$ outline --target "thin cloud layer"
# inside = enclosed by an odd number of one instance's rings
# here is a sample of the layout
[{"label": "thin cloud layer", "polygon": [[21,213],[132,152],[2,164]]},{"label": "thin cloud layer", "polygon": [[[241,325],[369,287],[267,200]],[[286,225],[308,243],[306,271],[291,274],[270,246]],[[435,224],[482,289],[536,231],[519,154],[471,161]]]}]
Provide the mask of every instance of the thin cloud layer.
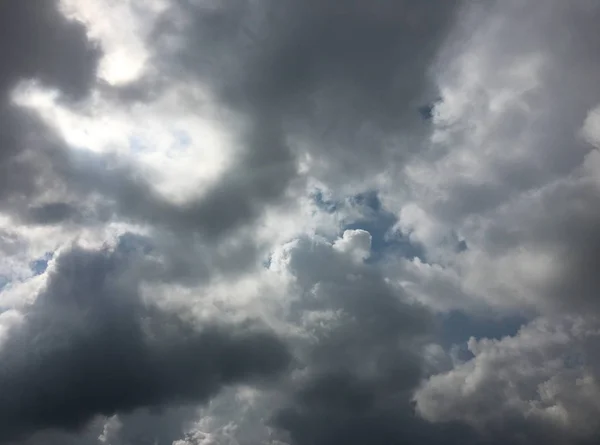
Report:
[{"label": "thin cloud layer", "polygon": [[0,7],[0,259],[0,443],[96,445],[331,445],[339,443],[482,444],[592,444],[600,437],[598,333],[600,156],[600,61],[599,6],[589,0],[535,2],[531,1],[292,0],[6,1]]}]

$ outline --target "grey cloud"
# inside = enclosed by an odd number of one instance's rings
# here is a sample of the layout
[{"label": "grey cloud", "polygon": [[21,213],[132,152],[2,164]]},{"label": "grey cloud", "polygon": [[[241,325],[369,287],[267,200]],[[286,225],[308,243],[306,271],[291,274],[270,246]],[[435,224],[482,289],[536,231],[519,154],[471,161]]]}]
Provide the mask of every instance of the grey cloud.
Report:
[{"label": "grey cloud", "polygon": [[[185,1],[172,4],[152,37],[156,53],[155,63],[161,73],[158,80],[146,79],[120,89],[116,95],[149,98],[147,89],[161,88],[163,75],[178,81],[202,82],[209,87],[225,107],[241,115],[247,124],[239,139],[242,148],[240,157],[202,200],[180,207],[172,206],[152,194],[147,183],[132,180],[133,172],[122,171],[116,179],[85,173],[80,178],[85,187],[96,187],[116,202],[115,212],[123,217],[169,223],[202,231],[211,237],[227,233],[260,215],[265,206],[280,202],[297,176],[299,150],[294,141],[299,137],[316,150],[317,165],[350,175],[363,175],[375,162],[380,168],[396,150],[386,154],[385,133],[396,132],[399,124],[419,119],[413,103],[428,88],[427,69],[436,48],[452,20],[455,1],[445,2],[430,8],[416,2],[381,1],[369,6],[363,3],[342,4],[338,2],[259,2],[229,1],[210,6]],[[174,39],[183,46],[175,51],[168,43]]]},{"label": "grey cloud", "polygon": [[258,132],[251,129],[250,134],[245,134],[248,152],[240,157],[230,171],[226,172],[223,179],[207,190],[204,198],[187,203],[182,206],[175,206],[159,199],[153,198],[146,192],[148,184],[135,184],[128,189],[118,188],[115,193],[120,212],[126,217],[130,214],[143,220],[150,220],[170,226],[200,232],[210,238],[223,236],[244,225],[252,222],[259,216],[266,206],[281,199],[290,179],[295,175],[295,166],[293,160],[285,147],[285,141],[280,132],[277,121],[265,122],[263,131]]},{"label": "grey cloud", "polygon": [[[440,276],[458,277],[466,307],[471,309],[481,302],[518,312],[525,309],[542,316],[515,335],[498,340],[469,341],[474,358],[454,364],[452,371],[430,377],[416,395],[419,412],[433,422],[450,421],[466,422],[491,435],[507,433],[511,443],[593,443],[598,440],[597,405],[597,364],[596,337],[580,338],[596,330],[598,311],[598,211],[598,152],[579,134],[588,112],[600,103],[600,94],[594,80],[600,72],[597,23],[600,10],[595,2],[550,2],[542,9],[534,2],[495,2],[466,29],[471,38],[449,48],[444,60],[450,67],[439,74],[440,83],[447,87],[447,95],[438,106],[433,120],[439,143],[422,157],[422,166],[433,175],[423,175],[413,187],[417,202],[430,214],[423,220],[460,233],[465,239],[469,249],[439,263]],[[503,90],[515,95],[503,103],[497,102]],[[444,287],[440,287],[434,298],[444,298]]]},{"label": "grey cloud", "polygon": [[95,80],[97,62],[100,52],[98,48],[87,39],[84,26],[71,20],[67,20],[58,9],[58,0],[35,0],[24,2],[16,0],[3,1],[0,7],[0,53],[3,59],[0,71],[0,90],[3,96],[20,80],[36,79],[59,89],[69,97],[78,98],[86,94]]},{"label": "grey cloud", "polygon": [[114,433],[111,442],[116,442],[115,445],[120,444],[148,444],[171,445],[176,439],[183,438],[185,427],[190,423],[197,418],[197,407],[171,407],[163,410],[139,410],[129,415],[119,416],[118,420],[119,424],[118,430]]},{"label": "grey cloud", "polygon": [[486,443],[478,438],[475,432],[465,425],[451,423],[432,425],[416,416],[407,400],[408,394],[394,392],[390,394],[390,388],[376,381],[364,382],[357,378],[343,374],[323,376],[311,382],[297,393],[294,405],[280,412],[276,420],[278,424],[290,432],[291,444],[307,444],[328,445],[337,443],[356,444],[366,443],[383,444],[398,443],[465,444]]},{"label": "grey cloud", "polygon": [[123,414],[110,417],[99,416],[88,423],[85,427],[76,432],[60,430],[44,430],[16,442],[20,445],[99,445],[103,444],[118,445],[171,445],[176,440],[184,436],[186,427],[197,418],[197,406],[180,406],[178,407],[167,407],[163,409],[152,409],[142,408],[128,414]]},{"label": "grey cloud", "polygon": [[[237,156],[229,170],[198,199],[178,206],[161,197],[137,168],[109,156],[68,150],[64,142],[32,114],[7,102],[0,106],[0,206],[19,223],[76,226],[116,221],[152,224],[151,239],[100,252],[75,248],[57,257],[47,285],[0,350],[0,442],[44,429],[99,429],[95,416],[123,413],[122,442],[135,444],[153,440],[169,444],[191,416],[186,407],[172,415],[173,405],[204,402],[226,385],[271,377],[288,368],[288,352],[280,340],[251,326],[197,326],[142,303],[137,290],[141,280],[151,284],[196,284],[226,270],[231,277],[255,263],[260,248],[250,236],[231,252],[223,253],[219,245],[258,219],[267,207],[287,201],[288,192],[305,179],[298,170],[301,156],[311,154],[314,163],[308,175],[336,188],[337,195],[389,168],[400,172],[405,161],[423,147],[418,137],[441,126],[436,112],[453,105],[445,96],[433,111],[431,121],[422,121],[418,108],[439,95],[429,71],[446,34],[455,22],[458,1],[227,0],[220,2],[172,1],[150,41],[158,74],[122,87],[98,86],[98,92],[117,106],[152,100],[173,82],[200,84],[213,92],[227,119],[235,120]],[[512,255],[521,247],[556,258],[557,272],[529,290],[561,310],[597,312],[598,187],[575,171],[592,148],[573,136],[590,108],[597,105],[597,7],[583,10],[584,1],[553,3],[545,9],[530,1],[506,12],[506,2],[493,2],[480,34],[465,39],[487,55],[473,54],[484,90],[466,93],[467,109],[457,111],[460,122],[449,130],[450,144],[422,153],[424,162],[433,167],[424,190],[411,190],[436,223],[465,237],[468,249],[452,258],[474,258],[474,252]],[[285,270],[295,278],[287,323],[307,336],[290,340],[298,359],[295,369],[275,385],[278,398],[270,401],[271,425],[296,445],[346,443],[451,443],[472,444],[570,442],[573,431],[547,430],[547,421],[525,417],[502,397],[512,390],[529,403],[539,381],[549,381],[561,389],[558,400],[579,414],[576,379],[555,380],[549,375],[522,376],[521,363],[543,373],[547,364],[530,351],[513,362],[488,360],[497,350],[510,353],[510,340],[497,341],[471,362],[428,380],[417,401],[423,408],[426,400],[436,405],[421,419],[410,401],[428,371],[422,349],[435,333],[433,315],[387,282],[375,266],[357,262],[324,240],[302,239],[291,248]],[[98,51],[86,38],[83,27],[61,17],[54,1],[2,2],[2,51],[11,56],[0,74],[3,98],[19,80],[33,78],[63,92],[63,100],[83,99],[94,83]],[[546,64],[538,85],[522,95],[523,107],[504,108],[500,121],[490,111],[490,99],[504,87],[519,91],[521,78],[508,68],[541,48]],[[483,180],[478,183],[450,164],[445,171],[438,155],[455,154],[465,147],[466,158],[481,161]],[[43,431],[30,440],[44,443],[96,441],[96,437]],[[457,394],[449,375],[463,380],[478,375],[481,379],[476,395]],[[439,274],[440,285],[429,286],[444,297],[451,281],[460,300],[464,276]],[[457,94],[470,77],[455,79],[453,69],[444,69],[438,80]],[[471,119],[488,126],[485,141],[476,140],[460,124]],[[478,430],[468,418],[490,414],[494,419]],[[513,283],[499,267],[484,277]],[[164,417],[146,412],[145,406],[167,406]],[[473,215],[491,218],[470,233]],[[563,175],[570,175],[566,182],[539,191]],[[148,247],[161,260],[136,255]],[[401,177],[392,192],[406,189],[406,176]],[[529,201],[518,195],[538,188]],[[485,364],[484,376],[469,368]],[[193,114],[195,104],[181,104]]]},{"label": "grey cloud", "polygon": [[[149,222],[168,231],[202,234],[207,242],[218,241],[257,218],[269,202],[280,199],[288,178],[294,175],[295,168],[287,150],[276,151],[273,155],[265,154],[281,141],[277,135],[260,134],[252,144],[254,153],[266,152],[260,159],[246,156],[238,160],[237,167],[226,175],[227,179],[206,191],[205,197],[182,204],[174,204],[154,191],[150,178],[142,176],[137,168],[108,155],[70,151],[65,143],[38,119],[21,110],[9,107],[8,125],[16,123],[19,130],[8,134],[11,140],[7,142],[5,156],[0,166],[5,173],[0,180],[5,186],[0,193],[0,202],[8,213],[27,224],[49,224],[72,223],[79,225],[93,225],[115,219],[137,223]],[[68,199],[73,202],[40,202],[40,197],[53,191],[57,199]],[[100,196],[97,200],[87,201],[90,196]],[[38,135],[32,138],[29,132],[33,132]]]},{"label": "grey cloud", "polygon": [[0,114],[3,118],[0,131],[0,210],[16,222],[29,225],[57,225],[62,223],[93,224],[106,221],[110,215],[100,206],[91,207],[85,200],[93,190],[89,187],[79,187],[74,179],[77,175],[93,177],[92,173],[96,170],[93,165],[77,166],[70,161],[70,148],[62,138],[31,111],[9,102],[0,105]]},{"label": "grey cloud", "polygon": [[[594,165],[597,150],[582,137],[580,131],[588,113],[600,103],[600,94],[595,84],[600,70],[596,21],[600,13],[598,5],[584,0],[571,2],[549,2],[546,8],[539,8],[535,2],[491,2],[455,33],[443,50],[437,79],[445,91],[435,109],[433,121],[434,143],[417,156],[410,170],[409,195],[426,214],[413,228],[433,260],[440,249],[438,239],[458,232],[469,248],[457,255],[453,251],[439,263],[449,277],[458,276],[464,305],[475,307],[482,302],[518,311],[533,306],[537,311],[558,310],[577,311],[595,305],[597,282],[592,271],[596,265],[597,215],[593,209],[597,207],[598,188],[593,178],[597,169]],[[406,183],[403,177],[400,185],[394,180],[389,194],[382,193],[385,203],[395,203],[396,188]],[[530,255],[531,260],[517,265],[521,255]],[[443,291],[430,298],[440,301],[444,298]]]},{"label": "grey cloud", "polygon": [[57,148],[57,138],[39,120],[33,113],[18,108],[11,102],[10,93],[20,81],[38,81],[51,88],[59,90],[63,101],[74,101],[82,99],[89,91],[95,81],[97,64],[100,53],[99,49],[88,40],[84,26],[63,16],[59,10],[57,1],[34,0],[26,2],[15,0],[7,0],[0,5],[0,52],[2,59],[0,71],[0,204],[14,213],[22,213],[30,200],[38,195],[54,179],[48,170],[48,155]]},{"label": "grey cloud", "polygon": [[457,363],[451,371],[428,378],[416,393],[417,408],[424,417],[433,421],[452,420],[465,422],[492,435],[502,434],[513,443],[534,443],[569,444],[592,443],[598,439],[598,386],[594,377],[598,375],[595,345],[597,338],[593,319],[555,317],[537,319],[525,326],[514,336],[495,340],[485,339],[469,341],[469,348],[475,357],[462,363]]},{"label": "grey cloud", "polygon": [[327,241],[316,239],[303,239],[290,248],[286,256],[288,269],[295,277],[300,297],[295,305],[302,325],[311,333],[312,342],[298,349],[304,352],[300,360],[302,372],[288,384],[282,405],[273,415],[272,424],[287,435],[293,445],[327,445],[337,443],[369,443],[378,444],[401,443],[459,443],[484,444],[486,440],[465,424],[449,422],[434,425],[416,416],[411,401],[413,392],[418,386],[424,374],[424,365],[421,349],[431,338],[434,325],[432,315],[425,308],[407,303],[403,294],[388,286],[374,266],[351,260],[351,255],[337,251]]},{"label": "grey cloud", "polygon": [[70,204],[62,202],[52,202],[54,203],[49,203],[38,206],[31,207],[29,210],[29,217],[32,222],[38,224],[50,224],[64,222],[77,215],[77,210]]},{"label": "grey cloud", "polygon": [[[206,241],[217,241],[256,219],[267,205],[281,199],[289,178],[294,176],[295,166],[289,152],[277,145],[284,144],[276,120],[269,129],[261,132],[251,131],[244,133],[250,147],[247,153],[240,156],[222,181],[206,190],[202,197],[182,204],[175,204],[155,192],[151,179],[142,174],[136,166],[113,155],[70,150],[64,141],[49,128],[29,113],[11,107],[9,121],[20,130],[9,134],[11,140],[7,147],[12,153],[0,166],[6,173],[5,204],[16,217],[29,224],[53,224],[71,221],[83,225],[105,222],[115,218],[136,223],[152,222],[156,226],[175,232],[198,233],[204,236]],[[55,195],[63,199],[67,198],[80,203],[52,202],[33,203],[36,198],[55,189]],[[100,196],[99,200],[86,201],[91,196]],[[22,159],[25,151],[31,152],[30,156]],[[32,138],[28,132],[35,132],[36,136]]]},{"label": "grey cloud", "polygon": [[[509,202],[520,194],[537,189],[571,173],[580,166],[592,148],[578,134],[588,112],[600,103],[600,94],[595,84],[600,68],[600,62],[596,23],[600,17],[598,5],[582,0],[568,3],[552,1],[542,11],[535,2],[491,2],[468,27],[459,29],[441,53],[439,65],[438,83],[449,91],[448,103],[441,102],[437,105],[440,115],[435,124],[445,140],[423,155],[423,161],[445,172],[431,182],[440,189],[441,197],[431,204],[432,212],[447,224],[462,224],[469,216],[484,215]],[[457,159],[461,153],[475,155],[472,171],[456,174],[464,168]],[[504,90],[515,96],[502,104],[494,102]],[[443,159],[432,159],[428,156],[439,156]]]},{"label": "grey cloud", "polygon": [[6,200],[13,194],[21,193],[26,194],[35,189],[32,178],[36,174],[35,167],[28,163],[18,157],[20,151],[24,149],[23,144],[22,132],[27,131],[22,127],[27,127],[28,120],[24,119],[19,119],[14,110],[11,106],[4,103],[0,105],[0,113],[2,120],[3,127],[0,133],[0,186],[0,202]]},{"label": "grey cloud", "polygon": [[[174,36],[183,26],[182,51],[170,55],[169,62],[177,61],[193,75],[202,77],[225,98],[251,109],[268,109],[288,112],[309,110],[295,107],[311,105],[303,101],[312,94],[339,84],[336,106],[347,105],[346,100],[361,98],[355,106],[365,119],[393,117],[380,115],[383,110],[410,111],[405,107],[426,84],[425,74],[437,46],[452,22],[456,2],[442,2],[434,6],[412,1],[343,2],[336,0],[299,2],[295,1],[277,2],[266,0],[254,4],[241,0],[231,0],[207,7],[189,2],[180,2],[181,10],[175,9],[173,17],[167,17],[157,31],[158,35]],[[340,107],[338,111],[353,112]],[[371,106],[357,107],[366,103]]]},{"label": "grey cloud", "polygon": [[[159,50],[155,61],[161,75],[184,81],[191,78],[206,83],[224,105],[241,114],[248,124],[239,139],[242,150],[240,157],[218,183],[206,192],[201,200],[176,207],[153,193],[148,179],[142,179],[136,170],[125,167],[113,171],[106,167],[106,160],[99,158],[82,164],[63,153],[52,159],[53,171],[72,193],[85,197],[86,193],[99,192],[109,200],[104,212],[91,211],[90,216],[111,215],[135,221],[152,221],[172,228],[204,232],[209,238],[226,234],[252,221],[270,204],[281,202],[297,174],[298,148],[293,140],[299,137],[308,142],[319,162],[315,165],[346,175],[364,175],[375,163],[380,169],[398,150],[389,151],[384,136],[418,119],[414,101],[429,88],[427,70],[436,48],[452,20],[455,2],[444,2],[434,8],[410,1],[342,4],[336,1],[279,3],[266,0],[255,5],[241,1],[228,1],[213,7],[205,7],[189,2],[177,2],[167,13],[152,39],[158,49],[165,36],[183,42],[183,51]],[[151,89],[164,82],[145,79],[138,85],[128,85],[125,90]],[[90,84],[89,76],[79,82],[69,81],[73,86]],[[30,52],[39,50],[41,43],[34,39]],[[79,50],[91,46],[85,42],[72,45]],[[27,179],[40,172],[28,172],[17,176]],[[183,14],[188,23],[182,28],[178,14]],[[66,66],[58,60],[49,59],[58,66]],[[312,174],[326,178],[314,169]],[[85,73],[93,73],[92,64]]]},{"label": "grey cloud", "polygon": [[567,312],[576,314],[591,311],[598,313],[598,290],[600,286],[597,271],[600,264],[599,250],[600,246],[600,214],[597,209],[600,204],[600,189],[593,179],[585,177],[573,177],[550,185],[530,196],[525,196],[517,203],[503,210],[495,212],[495,217],[486,224],[483,231],[485,246],[499,257],[513,254],[517,250],[523,248],[546,261],[548,268],[538,277],[524,277],[527,282],[527,288],[536,298],[536,303],[546,311],[563,313]]},{"label": "grey cloud", "polygon": [[60,190],[62,180],[53,169],[53,165],[59,153],[65,149],[64,144],[53,131],[43,124],[39,118],[29,111],[21,109],[8,101],[0,104],[1,125],[0,130],[0,209],[5,213],[18,219],[44,223],[61,221],[65,215],[57,215],[57,206],[52,210],[44,204],[37,204],[36,201],[45,193]]},{"label": "grey cloud", "polygon": [[95,416],[133,411],[135,408],[201,402],[214,395],[224,386],[244,381],[257,381],[286,369],[288,353],[283,343],[271,334],[251,326],[228,326],[216,324],[198,327],[180,317],[143,304],[137,292],[138,281],[127,273],[134,271],[135,255],[108,251],[92,251],[75,248],[58,256],[45,288],[27,311],[23,324],[14,328],[0,350],[0,440],[15,439],[43,429],[79,429]]},{"label": "grey cloud", "polygon": [[[304,141],[320,160],[316,167],[326,164],[326,171],[362,177],[374,167],[381,168],[394,154],[387,151],[386,137],[419,122],[417,108],[422,97],[432,93],[434,89],[428,78],[428,69],[437,49],[453,20],[457,2],[450,1],[433,4],[413,1],[342,2],[335,0],[320,1],[252,2],[233,0],[206,7],[190,2],[180,2],[181,9],[175,8],[157,29],[159,46],[162,38],[180,38],[183,46],[179,53],[159,52],[168,64],[183,68],[186,75],[200,78],[215,90],[226,103],[256,119],[257,131],[267,131],[262,116],[277,117],[289,135]],[[321,172],[321,179],[334,180]]]}]

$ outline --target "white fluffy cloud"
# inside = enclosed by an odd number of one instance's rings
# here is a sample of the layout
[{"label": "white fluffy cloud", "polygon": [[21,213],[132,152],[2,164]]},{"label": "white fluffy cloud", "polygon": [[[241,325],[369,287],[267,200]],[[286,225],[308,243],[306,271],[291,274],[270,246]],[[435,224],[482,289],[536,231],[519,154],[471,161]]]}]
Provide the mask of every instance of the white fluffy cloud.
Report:
[{"label": "white fluffy cloud", "polygon": [[595,321],[589,322],[580,318],[547,319],[539,318],[522,328],[517,335],[496,340],[471,338],[468,343],[469,351],[473,354],[473,358],[458,364],[451,371],[430,377],[415,395],[418,410],[425,418],[437,421],[459,420],[468,422],[480,428],[489,427],[496,429],[506,427],[506,422],[538,422],[558,431],[547,431],[550,435],[558,433],[563,441],[569,442],[575,439],[592,437],[598,429],[597,419],[600,408],[597,364],[594,358],[593,344],[597,343],[600,332]]}]

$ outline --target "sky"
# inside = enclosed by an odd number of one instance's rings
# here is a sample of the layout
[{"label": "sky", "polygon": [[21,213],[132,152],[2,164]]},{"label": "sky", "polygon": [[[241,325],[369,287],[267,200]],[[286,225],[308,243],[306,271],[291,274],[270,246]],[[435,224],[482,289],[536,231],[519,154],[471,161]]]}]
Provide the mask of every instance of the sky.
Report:
[{"label": "sky", "polygon": [[600,442],[600,3],[593,0],[3,0],[0,7],[0,445],[452,445],[586,445]]}]

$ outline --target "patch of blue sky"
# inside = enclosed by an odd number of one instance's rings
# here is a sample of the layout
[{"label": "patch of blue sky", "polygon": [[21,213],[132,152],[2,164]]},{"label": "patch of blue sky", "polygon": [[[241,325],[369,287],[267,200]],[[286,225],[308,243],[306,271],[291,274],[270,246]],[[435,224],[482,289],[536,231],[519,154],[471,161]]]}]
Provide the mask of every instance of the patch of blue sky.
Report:
[{"label": "patch of blue sky", "polygon": [[128,138],[128,140],[129,146],[132,152],[135,153],[139,153],[144,151],[148,149],[142,138],[138,136],[133,135]]},{"label": "patch of blue sky", "polygon": [[[394,214],[384,209],[378,195],[378,191],[368,191],[350,197],[344,200],[330,198],[322,191],[318,189],[310,195],[318,210],[331,214],[342,212],[349,207],[359,210],[361,216],[348,221],[341,227],[341,231],[352,229],[361,229],[370,232],[372,239],[372,255],[366,262],[376,262],[389,255],[397,255],[411,259],[418,258],[423,262],[428,262],[425,251],[423,247],[410,241],[408,234],[401,233],[395,226],[398,220]],[[468,246],[465,240],[460,240],[457,234],[453,234],[447,242],[454,244],[454,248],[457,253],[467,250]]]},{"label": "patch of blue sky", "polygon": [[434,100],[422,106],[418,109],[420,115],[423,120],[430,121],[432,120],[435,114],[435,110],[436,106],[442,102],[442,98],[439,97]]},{"label": "patch of blue sky", "polygon": [[[330,213],[334,213],[341,210],[346,206],[359,207],[362,216],[343,225],[341,231],[352,229],[360,229],[368,231],[372,237],[372,250],[371,257],[366,261],[371,263],[378,262],[388,256],[399,256],[411,259],[418,258],[422,261],[426,262],[426,256],[422,247],[411,242],[407,236],[393,229],[397,222],[397,217],[383,207],[378,195],[377,191],[370,191],[353,196],[344,201],[338,201],[327,198],[320,190],[311,195],[317,207],[323,211]],[[484,317],[480,315],[473,317],[462,311],[452,311],[448,313],[437,315],[438,327],[438,337],[441,346],[448,350],[453,348],[461,359],[466,360],[473,356],[465,346],[470,337],[480,338],[501,339],[502,337],[515,335],[521,327],[529,321],[528,317],[516,315],[501,317]],[[456,252],[462,252],[468,249],[466,241],[459,240],[458,236],[453,236],[451,242],[456,244]]]},{"label": "patch of blue sky", "polygon": [[10,281],[7,277],[0,275],[0,293],[2,292],[9,283]]},{"label": "patch of blue sky", "polygon": [[349,207],[360,211],[351,213],[361,215],[350,220],[346,220],[340,229],[340,235],[343,231],[361,229],[369,232],[372,238],[371,255],[365,262],[370,263],[378,262],[388,255],[405,257],[411,259],[417,257],[423,260],[425,254],[420,247],[410,242],[409,238],[400,233],[391,230],[397,222],[397,217],[392,213],[384,209],[378,195],[377,191],[369,191],[352,196],[344,200],[330,199],[322,190],[316,190],[311,196],[317,208],[322,211],[330,214],[341,212]]},{"label": "patch of blue sky", "polygon": [[141,235],[129,232],[127,232],[119,236],[118,242],[116,248],[118,252],[126,254],[133,253],[149,254],[153,250],[153,246],[151,241],[148,237]]},{"label": "patch of blue sky", "polygon": [[30,269],[34,276],[38,276],[44,274],[48,266],[49,261],[53,258],[54,252],[46,252],[43,257],[34,260],[29,263]]},{"label": "patch of blue sky", "polygon": [[334,213],[343,205],[341,202],[327,198],[321,190],[318,189],[310,195],[318,209],[327,213]]},{"label": "patch of blue sky", "polygon": [[467,348],[467,342],[472,337],[479,339],[485,338],[498,340],[507,336],[513,336],[518,333],[519,329],[531,320],[524,315],[514,315],[499,317],[489,317],[478,315],[473,317],[463,311],[455,310],[450,312],[437,315],[438,327],[438,341],[443,348],[449,350],[453,350],[461,360],[468,360],[474,356]]},{"label": "patch of blue sky", "polygon": [[192,139],[188,132],[184,130],[176,130],[172,132],[176,142],[176,148],[179,148],[184,149],[190,146],[192,142]]},{"label": "patch of blue sky", "polygon": [[[0,275],[0,297],[4,290],[5,290],[9,288],[11,284],[11,280],[10,278],[6,276]],[[0,299],[0,314],[10,310],[12,308],[11,305],[4,305],[2,299]]]},{"label": "patch of blue sky", "polygon": [[388,256],[399,256],[411,259],[416,258],[423,260],[424,254],[420,246],[411,243],[408,237],[396,231],[392,235],[392,229],[397,222],[397,217],[392,213],[383,208],[377,192],[375,191],[370,191],[353,196],[349,200],[350,205],[362,207],[363,212],[360,213],[364,216],[343,226],[342,230],[357,229],[367,230],[372,236],[371,255],[366,262],[371,263],[377,262]]}]

